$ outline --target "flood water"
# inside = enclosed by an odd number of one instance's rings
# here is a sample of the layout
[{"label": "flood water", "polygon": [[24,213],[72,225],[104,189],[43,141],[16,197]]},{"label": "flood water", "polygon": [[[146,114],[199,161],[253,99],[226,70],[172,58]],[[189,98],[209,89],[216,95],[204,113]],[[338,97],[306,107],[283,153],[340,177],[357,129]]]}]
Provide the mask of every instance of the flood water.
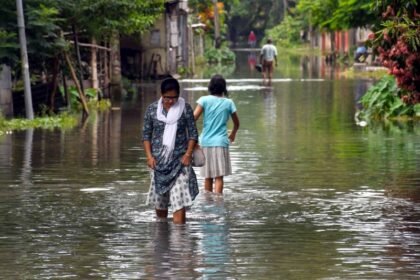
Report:
[{"label": "flood water", "polygon": [[[140,138],[144,108],[158,97],[155,85],[140,87],[137,94],[127,96],[109,112],[92,116],[88,122],[70,130],[31,130],[0,135],[0,279],[327,279],[420,279],[420,124],[406,123],[370,124],[366,127],[357,126],[354,119],[358,99],[372,81],[339,79],[335,71],[323,65],[322,61],[306,58],[281,61],[271,88],[262,85],[259,74],[247,63],[247,56],[241,53],[236,69],[228,78],[230,95],[237,105],[241,125],[236,141],[231,147],[233,175],[226,178],[224,196],[219,196],[201,192],[187,216],[187,224],[181,226],[155,220],[153,209],[144,205],[149,185],[149,177]],[[192,104],[205,93],[207,75],[204,80],[184,81],[182,95]]]}]

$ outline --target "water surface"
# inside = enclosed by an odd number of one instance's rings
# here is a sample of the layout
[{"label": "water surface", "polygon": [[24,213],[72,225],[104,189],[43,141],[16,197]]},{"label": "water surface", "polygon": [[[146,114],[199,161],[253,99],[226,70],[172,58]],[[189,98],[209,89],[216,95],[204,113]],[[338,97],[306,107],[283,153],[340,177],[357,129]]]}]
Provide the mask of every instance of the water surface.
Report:
[{"label": "water surface", "polygon": [[[226,178],[224,197],[201,192],[187,216],[189,221],[183,227],[155,220],[153,210],[144,205],[149,184],[145,155],[140,142],[140,131],[146,106],[158,97],[155,85],[139,88],[139,93],[128,96],[110,112],[93,116],[88,122],[68,131],[29,130],[0,136],[0,278],[5,279],[227,279],[419,279],[420,272],[420,128],[418,123],[387,123],[358,127],[353,119],[358,100],[370,81],[337,79],[335,72],[321,66],[301,68],[299,60],[295,70],[278,69],[271,88],[261,83],[259,75],[240,61],[236,71],[229,78],[230,93],[237,106],[241,124],[236,141],[231,147],[233,175]],[[192,104],[205,93],[207,75],[201,80],[182,82],[183,96]]]}]

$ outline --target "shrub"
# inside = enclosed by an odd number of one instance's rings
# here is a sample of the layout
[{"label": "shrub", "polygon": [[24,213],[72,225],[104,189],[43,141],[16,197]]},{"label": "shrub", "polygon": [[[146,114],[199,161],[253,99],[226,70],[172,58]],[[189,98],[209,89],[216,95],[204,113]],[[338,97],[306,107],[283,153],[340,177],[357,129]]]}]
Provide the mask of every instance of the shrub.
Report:
[{"label": "shrub", "polygon": [[225,47],[223,47],[219,49],[213,47],[206,50],[204,55],[208,63],[234,63],[236,59],[236,57],[235,53],[230,50],[229,48]]},{"label": "shrub", "polygon": [[379,55],[379,58],[383,65],[389,69],[389,74],[395,76],[398,86],[408,92],[401,96],[403,102],[410,105],[420,103],[420,15],[416,13],[416,9],[408,8],[410,3],[406,5],[389,5],[386,10],[382,15],[383,21],[379,30],[369,36],[369,43]]},{"label": "shrub", "polygon": [[264,38],[264,43],[268,37],[271,37],[277,45],[286,47],[293,44],[297,44],[301,42],[300,36],[300,32],[302,28],[301,22],[295,19],[288,15],[280,24],[271,29],[266,32],[266,38]]},{"label": "shrub", "polygon": [[385,75],[380,81],[370,88],[364,96],[358,102],[362,104],[363,108],[358,114],[358,117],[365,119],[388,119],[406,116],[411,117],[420,117],[420,104],[413,105],[415,104],[408,105],[403,102],[404,97],[408,95],[407,91],[399,88],[394,77],[390,75]]}]

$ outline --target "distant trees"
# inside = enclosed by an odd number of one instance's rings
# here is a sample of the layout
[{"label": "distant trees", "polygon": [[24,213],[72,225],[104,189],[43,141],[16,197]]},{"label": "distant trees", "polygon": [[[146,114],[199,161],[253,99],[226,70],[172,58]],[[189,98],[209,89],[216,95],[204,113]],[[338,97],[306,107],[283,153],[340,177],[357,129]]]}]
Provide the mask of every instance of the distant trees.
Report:
[{"label": "distant trees", "polygon": [[299,0],[297,7],[297,12],[298,18],[302,19],[304,29],[311,31],[316,29],[331,32],[331,45],[332,51],[335,51],[335,35],[334,31],[343,30],[356,27],[365,27],[379,21],[375,18],[373,9],[374,1],[368,0]]},{"label": "distant trees", "polygon": [[[222,0],[218,1],[223,4],[223,11],[221,19],[221,25],[222,35],[234,43],[237,43],[240,39],[245,40],[252,29],[260,40],[263,37],[266,29],[271,28],[280,23],[285,16],[285,12],[291,7],[295,6],[297,0],[261,0],[257,1],[251,0]],[[213,17],[211,6],[212,4],[212,0],[189,0],[190,7],[193,8],[195,13],[200,16],[201,21],[207,25],[209,29],[213,29],[213,24],[211,20]]]}]

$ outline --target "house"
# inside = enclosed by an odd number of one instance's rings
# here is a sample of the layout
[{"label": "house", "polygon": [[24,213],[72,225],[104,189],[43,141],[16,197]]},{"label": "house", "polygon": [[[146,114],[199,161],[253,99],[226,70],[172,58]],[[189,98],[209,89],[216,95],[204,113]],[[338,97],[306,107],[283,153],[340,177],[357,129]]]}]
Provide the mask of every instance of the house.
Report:
[{"label": "house", "polygon": [[[312,47],[319,47],[323,53],[330,53],[332,50],[332,42],[335,46],[335,51],[339,53],[348,53],[349,55],[352,50],[356,48],[358,43],[362,42],[367,40],[370,33],[373,33],[369,29],[363,28],[352,28],[352,29],[340,31],[335,31],[334,33],[326,32],[314,32],[310,39]],[[335,36],[333,40],[331,40],[331,36]]]},{"label": "house", "polygon": [[156,79],[168,74],[174,75],[182,68],[187,69],[190,64],[190,31],[191,27],[188,27],[188,0],[167,0],[165,3],[165,8],[161,18],[157,20],[152,28],[142,36],[140,45],[141,51],[141,72],[143,77],[148,78]]}]

